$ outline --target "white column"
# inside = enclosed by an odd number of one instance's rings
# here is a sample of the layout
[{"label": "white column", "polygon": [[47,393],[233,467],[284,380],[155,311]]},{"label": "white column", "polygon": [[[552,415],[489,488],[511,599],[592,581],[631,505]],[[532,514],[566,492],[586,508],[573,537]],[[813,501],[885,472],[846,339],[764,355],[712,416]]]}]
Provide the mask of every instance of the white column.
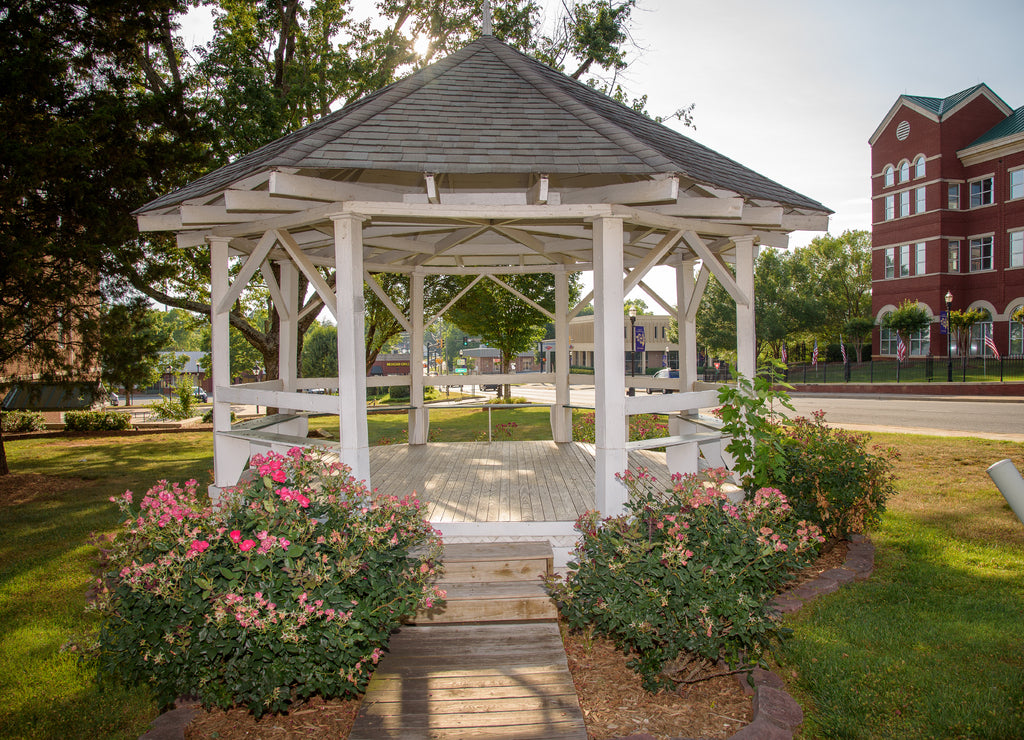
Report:
[{"label": "white column", "polygon": [[[284,391],[294,392],[296,388],[297,373],[298,319],[298,271],[295,265],[289,260],[280,263],[279,288],[285,305],[284,311],[278,310],[280,318],[279,341],[278,374]],[[291,413],[291,409],[281,409],[281,413]]]},{"label": "white column", "polygon": [[214,483],[209,492],[216,498],[219,489],[236,484],[239,476],[248,460],[248,447],[246,443],[223,436],[219,433],[229,431],[231,426],[231,404],[221,400],[220,389],[231,385],[230,364],[229,310],[217,310],[229,289],[229,238],[209,238],[211,270],[211,377],[213,386],[214,472]]},{"label": "white column", "polygon": [[593,220],[595,339],[596,466],[595,473],[595,507],[605,515],[612,516],[623,513],[628,491],[614,476],[628,469],[625,405],[625,371],[623,359],[623,241],[622,218],[602,217]]},{"label": "white column", "polygon": [[362,218],[351,214],[333,215],[336,270],[336,313],[338,325],[338,355],[340,460],[352,468],[352,475],[370,486],[370,475],[367,428],[366,399],[363,274]]},{"label": "white column", "polygon": [[425,336],[424,313],[424,273],[414,272],[410,277],[410,318],[412,329],[410,340],[410,405],[408,434],[409,444],[418,445],[427,443],[429,435],[429,413],[423,400],[424,374],[422,361]]},{"label": "white column", "polygon": [[697,346],[695,321],[687,318],[687,309],[695,292],[695,279],[694,272],[696,259],[682,259],[676,267],[678,344],[679,348],[679,387],[682,392],[692,391],[697,378]]},{"label": "white column", "polygon": [[569,324],[568,320],[569,300],[568,273],[563,271],[555,273],[555,373],[555,404],[551,410],[551,420],[553,440],[557,443],[572,441],[571,409],[565,408],[570,402],[570,390],[569,379],[570,369],[569,346]]},{"label": "white column", "polygon": [[737,371],[748,379],[753,379],[756,372],[756,343],[754,305],[754,266],[756,251],[752,236],[733,237],[735,248],[736,283],[739,289],[749,301],[744,305],[737,303],[736,307],[737,325]]}]

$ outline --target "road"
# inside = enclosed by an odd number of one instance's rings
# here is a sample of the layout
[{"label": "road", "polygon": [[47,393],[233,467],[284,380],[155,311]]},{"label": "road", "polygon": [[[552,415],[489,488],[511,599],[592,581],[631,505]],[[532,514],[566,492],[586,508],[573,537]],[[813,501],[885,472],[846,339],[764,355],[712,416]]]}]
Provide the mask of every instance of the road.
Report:
[{"label": "road", "polygon": [[[810,416],[814,410],[825,410],[827,422],[855,430],[868,430],[914,432],[929,434],[975,436],[1024,442],[1024,399],[945,399],[937,397],[921,397],[866,395],[860,396],[795,394],[792,399],[797,415]],[[515,387],[512,394],[539,403],[553,403],[554,387],[546,384],[529,384]],[[593,405],[594,391],[592,386],[574,386],[571,391],[572,404]]]}]

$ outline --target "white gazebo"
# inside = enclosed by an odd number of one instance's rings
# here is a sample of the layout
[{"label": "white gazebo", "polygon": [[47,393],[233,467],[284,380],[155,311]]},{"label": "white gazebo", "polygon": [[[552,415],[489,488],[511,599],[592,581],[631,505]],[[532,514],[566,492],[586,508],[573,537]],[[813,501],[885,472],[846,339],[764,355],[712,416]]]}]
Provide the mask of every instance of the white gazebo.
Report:
[{"label": "white gazebo", "polygon": [[[422,401],[425,378],[417,356],[433,317],[423,314],[424,280],[434,274],[455,274],[496,282],[543,312],[556,326],[556,358],[569,357],[569,321],[592,300],[595,308],[595,376],[571,376],[567,361],[532,379],[555,385],[550,425],[555,446],[572,442],[570,386],[594,383],[597,432],[592,505],[607,515],[622,511],[627,492],[614,476],[628,465],[627,416],[642,413],[672,414],[667,464],[675,471],[696,471],[700,455],[715,457],[715,435],[693,424],[697,409],[716,403],[716,387],[697,382],[695,318],[709,275],[716,275],[737,305],[739,373],[754,375],[754,261],[759,247],[787,247],[789,231],[827,229],[828,209],[659,124],[520,53],[486,33],[456,53],[141,208],[136,214],[141,231],[173,231],[181,247],[211,246],[215,488],[234,485],[254,450],[305,443],[305,413],[338,414],[339,457],[373,485],[367,430],[366,386],[410,385],[409,448],[427,445],[430,412]],[[679,380],[643,380],[649,387],[672,387],[677,393],[627,397],[623,357],[623,301],[637,285],[679,321],[680,364]],[[279,379],[261,383],[229,384],[229,309],[259,270],[281,318]],[[301,272],[338,325],[338,378],[298,378],[296,357]],[[364,285],[375,293],[411,335],[411,376],[366,377],[364,361]],[[557,307],[550,313],[515,291],[501,276],[524,273],[553,273]],[[464,534],[571,532],[571,519],[496,524],[478,516],[460,531]],[[231,426],[231,403],[259,404],[282,410],[262,428]],[[412,301],[408,313],[399,310],[374,279],[378,273],[408,274]],[[643,282],[648,271],[661,264],[675,268],[679,311]],[[569,275],[592,270],[594,291],[571,306]],[[430,377],[430,384],[481,383],[483,377]],[[521,377],[488,375],[485,382],[518,382]],[[337,396],[304,393],[316,387],[337,390]],[[233,280],[228,278],[233,259],[239,268]],[[439,316],[466,291],[453,296]]]}]

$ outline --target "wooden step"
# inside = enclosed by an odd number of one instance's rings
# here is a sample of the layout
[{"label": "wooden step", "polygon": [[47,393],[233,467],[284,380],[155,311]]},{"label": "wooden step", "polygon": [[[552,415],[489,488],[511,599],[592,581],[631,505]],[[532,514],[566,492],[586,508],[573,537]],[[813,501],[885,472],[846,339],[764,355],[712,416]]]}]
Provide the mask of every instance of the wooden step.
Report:
[{"label": "wooden step", "polygon": [[445,573],[435,584],[447,593],[444,605],[418,612],[412,620],[412,624],[438,624],[549,620],[557,619],[557,608],[547,592],[542,579],[553,572],[553,554],[549,542],[494,543],[446,544],[442,557]]}]

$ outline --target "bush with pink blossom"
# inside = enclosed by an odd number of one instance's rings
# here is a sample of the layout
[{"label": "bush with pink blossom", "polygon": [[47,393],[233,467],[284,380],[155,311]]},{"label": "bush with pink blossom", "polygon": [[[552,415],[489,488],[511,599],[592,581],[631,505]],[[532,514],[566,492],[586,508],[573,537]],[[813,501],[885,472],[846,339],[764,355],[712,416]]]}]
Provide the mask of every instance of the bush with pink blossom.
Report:
[{"label": "bush with pink blossom", "polygon": [[817,526],[796,519],[784,495],[775,489],[762,488],[741,503],[733,503],[722,489],[727,471],[717,470],[704,479],[676,474],[672,490],[662,491],[644,470],[620,476],[631,491],[625,515],[601,519],[596,511],[582,516],[575,526],[581,534],[566,579],[549,579],[549,586],[570,628],[591,629],[614,640],[630,658],[628,665],[640,674],[646,688],[653,690],[673,685],[662,671],[684,652],[713,661],[723,660],[733,668],[762,664],[780,628],[769,604],[784,582],[815,558],[823,538]]},{"label": "bush with pink blossom", "polygon": [[134,506],[131,491],[116,499],[125,519],[106,551],[105,573],[98,583],[97,605],[104,617],[100,640],[100,670],[129,682],[150,684],[161,707],[182,695],[196,695],[205,706],[246,705],[255,715],[286,710],[292,703],[316,695],[326,698],[353,696],[362,691],[392,632],[420,607],[429,607],[444,596],[432,585],[438,570],[440,535],[421,517],[418,500],[381,495],[351,477],[348,467],[325,461],[319,453],[294,447],[287,455],[253,456],[252,479],[227,492],[226,501],[215,509],[197,492],[195,480],[182,485],[159,482]]}]

